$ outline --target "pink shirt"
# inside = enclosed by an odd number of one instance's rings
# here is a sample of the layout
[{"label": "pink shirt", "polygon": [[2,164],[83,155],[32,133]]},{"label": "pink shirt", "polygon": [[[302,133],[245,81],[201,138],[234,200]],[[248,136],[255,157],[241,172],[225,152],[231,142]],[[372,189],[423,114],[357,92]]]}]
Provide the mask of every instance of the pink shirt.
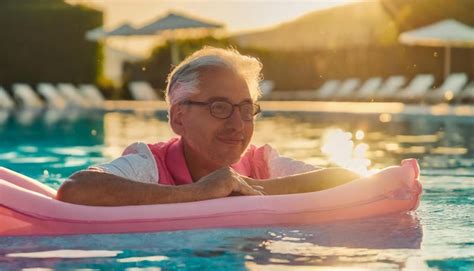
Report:
[{"label": "pink shirt", "polygon": [[[166,142],[162,142],[148,145],[155,159],[158,168],[160,184],[177,185],[189,184],[193,182],[184,156],[183,141],[179,138],[173,138]],[[268,179],[270,176],[268,164],[268,158],[265,151],[265,146],[258,148],[251,144],[247,150],[238,162],[230,166],[236,170],[239,174],[256,179]]]}]

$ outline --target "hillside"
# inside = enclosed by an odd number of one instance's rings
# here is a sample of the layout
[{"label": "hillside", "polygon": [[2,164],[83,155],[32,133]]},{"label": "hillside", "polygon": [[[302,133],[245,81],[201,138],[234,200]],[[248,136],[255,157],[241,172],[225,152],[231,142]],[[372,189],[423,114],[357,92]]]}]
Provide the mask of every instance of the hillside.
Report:
[{"label": "hillside", "polygon": [[474,0],[455,0],[451,1],[439,0],[421,0],[417,1],[401,0],[374,0],[353,3],[324,10],[312,12],[293,21],[279,25],[274,28],[262,31],[237,35],[233,37],[240,46],[282,50],[321,49],[336,49],[352,47],[381,46],[388,46],[396,44],[398,35],[401,32],[446,18],[453,17],[468,24],[474,24]]}]

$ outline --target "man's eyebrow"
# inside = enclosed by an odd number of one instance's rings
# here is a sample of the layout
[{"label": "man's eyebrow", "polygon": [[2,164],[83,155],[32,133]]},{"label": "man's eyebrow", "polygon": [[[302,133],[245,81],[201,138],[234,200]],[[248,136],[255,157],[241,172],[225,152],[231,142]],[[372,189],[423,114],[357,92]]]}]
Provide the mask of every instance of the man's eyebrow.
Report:
[{"label": "man's eyebrow", "polygon": [[253,100],[249,98],[245,99],[239,103],[248,102],[253,103]]},{"label": "man's eyebrow", "polygon": [[211,101],[227,101],[229,100],[225,97],[219,96],[214,96],[210,97],[206,100]]}]

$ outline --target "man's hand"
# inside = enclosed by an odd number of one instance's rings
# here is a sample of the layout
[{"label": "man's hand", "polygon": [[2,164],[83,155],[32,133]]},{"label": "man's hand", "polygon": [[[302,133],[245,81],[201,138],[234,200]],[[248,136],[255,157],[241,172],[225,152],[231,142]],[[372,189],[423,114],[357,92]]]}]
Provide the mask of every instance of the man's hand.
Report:
[{"label": "man's hand", "polygon": [[263,187],[258,185],[251,185],[246,182],[243,177],[239,175],[236,171],[229,167],[223,167],[203,177],[194,184],[201,195],[205,195],[205,199],[209,199],[225,197],[232,195],[263,195]]}]

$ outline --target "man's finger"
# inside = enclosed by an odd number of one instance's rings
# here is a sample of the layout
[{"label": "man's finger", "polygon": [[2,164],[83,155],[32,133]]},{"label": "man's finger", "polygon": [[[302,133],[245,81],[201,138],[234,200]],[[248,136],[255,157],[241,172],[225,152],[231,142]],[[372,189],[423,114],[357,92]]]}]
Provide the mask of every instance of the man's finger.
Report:
[{"label": "man's finger", "polygon": [[263,186],[257,185],[251,185],[252,188],[259,190],[263,190],[265,188]]},{"label": "man's finger", "polygon": [[252,188],[260,192],[264,195],[266,195],[265,191],[263,186],[253,185],[252,184]]},{"label": "man's finger", "polygon": [[246,195],[263,195],[263,193],[262,192],[255,189],[248,185],[244,182],[245,183],[240,183],[240,184],[238,188],[240,193]]}]

